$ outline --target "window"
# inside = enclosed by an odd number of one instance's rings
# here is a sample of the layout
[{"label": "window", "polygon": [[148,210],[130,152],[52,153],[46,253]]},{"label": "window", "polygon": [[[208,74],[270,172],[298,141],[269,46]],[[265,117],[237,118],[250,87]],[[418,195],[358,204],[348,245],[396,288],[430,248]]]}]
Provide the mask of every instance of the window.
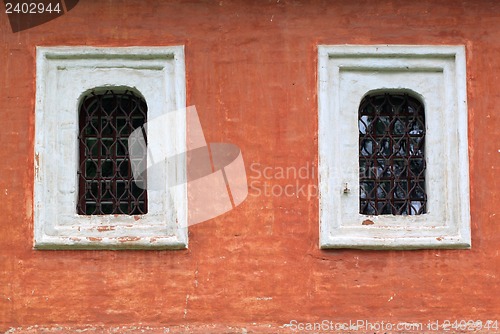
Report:
[{"label": "window", "polygon": [[366,215],[381,215],[385,214],[402,215],[418,215],[426,213],[425,168],[425,114],[423,105],[416,99],[406,94],[385,93],[365,96],[359,106],[358,126],[359,130],[360,206],[360,213]]},{"label": "window", "polygon": [[147,213],[147,190],[137,185],[132,172],[128,150],[128,143],[129,135],[137,128],[142,127],[147,120],[147,108],[145,100],[129,90],[119,93],[114,90],[106,90],[102,94],[94,90],[84,96],[80,107],[79,120],[79,134],[78,138],[80,156],[78,173],[79,183],[79,191],[77,207],[78,213],[82,215],[103,214],[123,214],[134,215]]},{"label": "window", "polygon": [[[147,141],[147,150],[160,157],[169,157],[186,152],[186,120],[174,111],[186,108],[184,59],[183,46],[168,47],[93,48],[89,47],[37,47],[37,74],[35,124],[34,247],[40,249],[174,249],[187,247],[187,189],[185,183],[185,168],[177,168],[175,173],[170,173],[167,163],[156,163],[154,169],[140,175],[132,175],[137,165],[147,161],[131,161],[128,150],[129,135],[136,129],[141,128]],[[164,121],[154,123],[147,128],[146,123],[160,119]],[[155,187],[146,187],[148,179]],[[169,183],[178,185],[169,188]]]},{"label": "window", "polygon": [[320,248],[333,248],[409,249],[422,248],[470,248],[470,228],[465,51],[462,46],[319,46],[318,77],[319,103],[318,132],[319,136]]}]

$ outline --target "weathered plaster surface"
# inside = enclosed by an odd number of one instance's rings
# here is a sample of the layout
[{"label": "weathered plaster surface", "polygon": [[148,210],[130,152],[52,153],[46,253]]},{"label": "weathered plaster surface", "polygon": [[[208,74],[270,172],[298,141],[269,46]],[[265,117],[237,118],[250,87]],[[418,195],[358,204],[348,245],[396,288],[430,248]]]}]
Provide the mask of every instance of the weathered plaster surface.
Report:
[{"label": "weathered plaster surface", "polygon": [[[293,319],[304,321],[364,319],[375,321],[421,321],[455,319],[490,319],[499,316],[500,235],[499,230],[500,103],[500,26],[498,1],[325,1],[110,1],[82,1],[70,12],[41,26],[13,34],[5,14],[0,12],[0,210],[0,330],[37,325],[77,328],[91,324],[112,328],[142,324],[154,327],[185,326],[187,333],[198,324],[242,324],[272,325],[272,331]],[[423,250],[401,251],[319,250],[318,198],[315,193],[257,197],[253,187],[244,203],[226,214],[189,228],[189,249],[177,251],[33,251],[33,203],[36,46],[83,45],[101,46],[185,45],[188,105],[196,105],[207,142],[231,142],[242,149],[249,179],[271,186],[318,186],[315,172],[303,178],[267,178],[252,171],[251,165],[261,171],[266,167],[318,168],[317,46],[345,44],[394,44],[465,45],[467,64],[467,101],[468,105],[472,248],[468,250]]]},{"label": "weathered plaster surface", "polygon": [[[319,135],[320,225],[320,246],[326,248],[413,249],[418,248],[470,248],[470,235],[468,135],[465,50],[464,46],[395,45],[354,46],[350,45],[324,46],[318,46]],[[393,91],[406,92],[420,98],[425,108],[426,134],[425,144],[427,211],[421,215],[391,215],[369,216],[359,214],[359,179],[358,108],[364,95],[378,91]]]}]

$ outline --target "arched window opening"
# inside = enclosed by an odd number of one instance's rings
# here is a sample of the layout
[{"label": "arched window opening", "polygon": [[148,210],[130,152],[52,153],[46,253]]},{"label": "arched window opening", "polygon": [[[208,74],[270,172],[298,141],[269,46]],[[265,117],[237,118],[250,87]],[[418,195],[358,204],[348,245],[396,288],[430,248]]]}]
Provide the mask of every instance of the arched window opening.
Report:
[{"label": "arched window opening", "polygon": [[425,117],[424,106],[420,101],[406,93],[384,93],[367,95],[361,100],[358,116],[359,139],[360,197],[360,213],[367,215],[418,215],[426,213],[426,205],[427,199],[425,181],[426,162],[425,157]]},{"label": "arched window opening", "polygon": [[84,95],[79,108],[79,131],[78,138],[80,155],[78,173],[79,196],[77,203],[77,212],[81,215],[100,215],[117,214],[138,215],[147,213],[147,191],[138,186],[133,176],[128,149],[128,138],[134,129],[141,127],[147,122],[147,105],[145,99],[130,89],[117,88],[115,89],[95,89]]}]

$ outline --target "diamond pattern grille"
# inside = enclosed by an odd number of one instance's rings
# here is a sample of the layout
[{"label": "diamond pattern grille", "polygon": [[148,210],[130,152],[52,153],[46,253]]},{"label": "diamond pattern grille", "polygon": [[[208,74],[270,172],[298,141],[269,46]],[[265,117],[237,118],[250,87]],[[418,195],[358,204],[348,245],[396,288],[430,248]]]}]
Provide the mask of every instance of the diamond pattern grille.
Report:
[{"label": "diamond pattern grille", "polygon": [[359,135],[360,198],[360,213],[367,215],[419,215],[426,212],[427,197],[425,187],[425,115],[423,105],[416,99],[406,94],[386,94],[369,95],[364,98],[360,104],[358,121]]},{"label": "diamond pattern grille", "polygon": [[126,214],[131,215],[147,213],[147,192],[136,185],[131,168],[128,149],[128,138],[134,129],[142,126],[147,120],[147,106],[145,100],[129,90],[122,92],[108,90],[100,93],[93,91],[85,96],[80,108],[79,119],[79,134],[78,138],[80,156],[78,173],[79,187],[79,197],[77,205],[77,213],[83,215]]}]

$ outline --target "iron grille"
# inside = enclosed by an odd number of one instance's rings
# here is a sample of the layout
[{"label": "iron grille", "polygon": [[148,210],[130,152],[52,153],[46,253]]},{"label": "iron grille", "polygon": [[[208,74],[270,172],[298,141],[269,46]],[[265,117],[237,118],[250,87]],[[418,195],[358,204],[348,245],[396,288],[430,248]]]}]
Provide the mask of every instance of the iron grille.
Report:
[{"label": "iron grille", "polygon": [[425,115],[423,105],[416,99],[406,94],[399,93],[395,94],[386,94],[370,95],[365,97],[360,104],[358,121],[359,133],[360,198],[360,213],[368,215],[419,215],[426,212],[427,197],[425,187]]},{"label": "iron grille", "polygon": [[145,100],[129,90],[118,92],[108,90],[104,92],[97,92],[93,91],[84,97],[80,108],[79,119],[79,144],[80,160],[78,173],[79,185],[79,199],[77,205],[77,213],[83,215],[126,214],[131,215],[147,213],[147,191],[138,187],[133,177],[128,150],[128,138],[134,129],[142,126],[147,120],[147,106]]}]

